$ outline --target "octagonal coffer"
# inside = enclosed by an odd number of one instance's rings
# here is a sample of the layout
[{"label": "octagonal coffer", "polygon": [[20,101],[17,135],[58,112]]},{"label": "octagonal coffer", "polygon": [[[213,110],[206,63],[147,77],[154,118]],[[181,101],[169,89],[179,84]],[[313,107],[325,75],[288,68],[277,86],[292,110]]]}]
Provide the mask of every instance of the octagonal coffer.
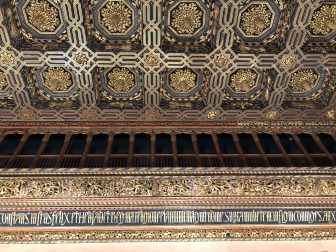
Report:
[{"label": "octagonal coffer", "polygon": [[63,15],[59,4],[54,2],[50,0],[23,0],[18,3],[16,9],[20,23],[24,30],[30,34],[34,37],[38,39],[58,39],[64,32],[68,24],[64,22]]}]

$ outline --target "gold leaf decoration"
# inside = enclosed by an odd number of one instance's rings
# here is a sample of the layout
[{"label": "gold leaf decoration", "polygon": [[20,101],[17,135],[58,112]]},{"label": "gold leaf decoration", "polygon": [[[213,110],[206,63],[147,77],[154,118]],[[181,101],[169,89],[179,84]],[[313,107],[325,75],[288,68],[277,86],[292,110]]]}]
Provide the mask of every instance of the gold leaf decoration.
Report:
[{"label": "gold leaf decoration", "polygon": [[247,92],[256,85],[257,78],[257,74],[250,70],[239,70],[232,76],[231,77],[229,85],[235,92]]},{"label": "gold leaf decoration", "polygon": [[242,28],[246,34],[246,35],[251,36],[260,36],[269,26],[270,28],[272,14],[265,4],[260,4],[256,5],[252,5],[242,16]]},{"label": "gold leaf decoration", "polygon": [[172,20],[171,24],[174,29],[180,34],[185,34],[192,35],[197,29],[201,27],[201,22],[202,12],[198,9],[196,4],[194,3],[182,3],[178,5],[178,6],[172,13]]},{"label": "gold leaf decoration", "polygon": [[26,9],[27,14],[29,23],[42,32],[54,32],[56,29],[60,24],[59,12],[58,9],[53,6],[46,0],[33,0],[31,1],[30,1]]},{"label": "gold leaf decoration", "polygon": [[192,70],[186,69],[177,70],[171,74],[170,75],[170,80],[169,84],[170,86],[174,91],[184,93],[189,91],[195,87],[197,85],[196,80],[196,74],[191,71]]},{"label": "gold leaf decoration", "polygon": [[8,84],[5,73],[1,72],[0,73],[0,90],[3,91],[8,85]]},{"label": "gold leaf decoration", "polygon": [[289,88],[292,92],[297,93],[302,93],[311,91],[312,89],[316,84],[318,77],[314,70],[310,69],[306,69],[304,70],[300,70],[292,74],[290,80],[289,84]]},{"label": "gold leaf decoration", "polygon": [[109,32],[114,33],[123,33],[131,26],[132,22],[132,12],[130,8],[122,1],[110,1],[103,7],[101,11],[102,21],[102,25],[106,27]]},{"label": "gold leaf decoration", "polygon": [[128,69],[124,68],[114,68],[108,75],[108,85],[116,92],[120,92],[125,93],[130,91],[135,85],[135,78],[134,74],[129,71]]},{"label": "gold leaf decoration", "polygon": [[325,36],[330,34],[331,32],[336,31],[336,5],[325,5],[318,11],[314,12],[312,20],[309,26],[313,29],[313,33],[316,35],[323,35]]},{"label": "gold leaf decoration", "polygon": [[71,87],[73,83],[71,78],[71,74],[64,69],[62,68],[56,67],[58,68],[49,68],[42,74],[44,79],[44,84],[48,87],[53,91],[58,92],[62,92],[66,91]]}]

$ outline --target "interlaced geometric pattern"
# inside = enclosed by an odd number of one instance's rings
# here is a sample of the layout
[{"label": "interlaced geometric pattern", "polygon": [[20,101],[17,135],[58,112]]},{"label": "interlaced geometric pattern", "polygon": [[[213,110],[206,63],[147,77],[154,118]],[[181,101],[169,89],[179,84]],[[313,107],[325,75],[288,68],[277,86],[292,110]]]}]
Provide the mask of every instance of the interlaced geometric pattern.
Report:
[{"label": "interlaced geometric pattern", "polygon": [[306,0],[152,0],[0,0],[0,116],[2,121],[30,120],[53,121],[144,121],[197,121],[280,120],[333,120],[336,101],[336,9],[335,1]]}]

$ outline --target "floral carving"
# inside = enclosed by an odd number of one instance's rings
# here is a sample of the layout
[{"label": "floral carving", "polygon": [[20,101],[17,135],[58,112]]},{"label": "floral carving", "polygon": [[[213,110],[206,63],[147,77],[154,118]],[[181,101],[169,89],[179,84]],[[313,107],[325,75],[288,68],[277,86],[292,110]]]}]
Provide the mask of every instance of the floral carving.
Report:
[{"label": "floral carving", "polygon": [[282,58],[281,59],[281,64],[283,68],[288,69],[295,65],[297,60],[295,56],[291,54],[284,54]]},{"label": "floral carving", "polygon": [[271,21],[272,13],[265,4],[260,4],[256,5],[256,4],[249,7],[246,12],[243,13],[242,18],[242,25],[241,27],[246,34],[246,35],[251,36],[260,36],[266,29],[270,27],[271,23]]},{"label": "floral carving", "polygon": [[305,69],[307,70],[300,70],[292,74],[290,80],[289,85],[289,89],[294,93],[303,93],[311,91],[312,89],[316,84],[318,77],[314,70],[310,69]]},{"label": "floral carving", "polygon": [[57,8],[50,4],[49,1],[45,0],[31,0],[26,8],[26,11],[28,18],[29,23],[39,30],[41,32],[54,32],[56,29],[60,24],[59,12]]},{"label": "floral carving", "polygon": [[13,64],[14,62],[14,58],[12,54],[8,52],[4,52],[0,54],[0,65],[3,66],[9,66]]},{"label": "floral carving", "polygon": [[87,56],[83,53],[79,53],[77,54],[76,54],[74,58],[75,62],[79,65],[86,65],[88,60]]},{"label": "floral carving", "polygon": [[323,5],[321,9],[315,12],[314,12],[312,20],[309,26],[313,29],[313,33],[316,35],[323,35],[325,36],[330,34],[331,32],[336,31],[336,5]]},{"label": "floral carving", "polygon": [[172,89],[176,92],[180,92],[183,93],[188,92],[196,86],[197,84],[196,80],[197,78],[196,74],[191,71],[192,70],[186,69],[179,69],[172,73],[169,77],[170,79],[169,84]]},{"label": "floral carving", "polygon": [[69,90],[73,83],[71,78],[71,74],[63,68],[57,67],[55,68],[49,68],[45,71],[43,73],[44,84],[48,87],[53,91],[58,92],[63,92]]},{"label": "floral carving", "polygon": [[219,55],[215,61],[215,63],[218,67],[225,68],[226,68],[230,61],[230,57],[227,55],[220,55],[220,57]]},{"label": "floral carving", "polygon": [[130,91],[135,85],[135,78],[134,74],[129,71],[128,69],[124,68],[115,68],[109,73],[108,74],[108,85],[116,92],[120,92],[125,93]]},{"label": "floral carving", "polygon": [[39,242],[44,243],[79,242],[84,240],[89,241],[101,242],[112,241],[123,241],[127,240],[136,241],[150,241],[154,239],[170,241],[179,240],[188,240],[186,241],[197,240],[201,241],[208,240],[258,240],[263,239],[267,240],[288,238],[291,239],[330,239],[336,237],[336,229],[328,227],[318,228],[296,228],[292,229],[286,228],[270,228],[262,228],[252,229],[246,228],[232,229],[228,228],[224,229],[182,229],[166,229],[162,230],[158,229],[150,230],[100,230],[96,231],[90,230],[79,230],[59,231],[55,232],[51,231],[32,231],[0,232],[0,242],[9,243],[20,243]]},{"label": "floral carving", "polygon": [[253,196],[257,197],[266,196],[332,196],[336,194],[336,180],[333,178],[292,178],[286,177],[282,178],[264,177],[252,178],[246,177],[229,179],[222,177],[197,177],[179,178],[175,177],[167,178],[132,178],[128,177],[124,178],[118,177],[108,178],[100,177],[102,178],[82,177],[78,178],[72,177],[63,178],[54,177],[52,178],[4,178],[0,179],[0,198],[53,198],[76,197],[82,198],[89,197],[109,197],[142,196],[192,196],[196,197],[221,196]]},{"label": "floral carving", "polygon": [[198,29],[201,27],[201,23],[202,13],[198,8],[196,4],[197,3],[182,3],[178,5],[178,6],[172,13],[172,19],[171,24],[174,29],[180,34],[184,34],[191,35]]},{"label": "floral carving", "polygon": [[257,80],[257,74],[251,70],[246,70],[240,69],[242,70],[239,70],[231,76],[229,86],[236,92],[247,92],[251,90],[256,84]]},{"label": "floral carving", "polygon": [[114,33],[125,33],[127,30],[132,24],[132,12],[130,8],[122,1],[110,1],[102,8],[101,12],[102,20],[102,25],[106,27],[109,32]]},{"label": "floral carving", "polygon": [[0,73],[0,91],[3,91],[8,85],[8,84],[5,73],[1,72]]},{"label": "floral carving", "polygon": [[145,64],[150,67],[155,67],[159,65],[160,61],[160,60],[157,54],[153,54],[153,53],[149,55],[145,58]]}]

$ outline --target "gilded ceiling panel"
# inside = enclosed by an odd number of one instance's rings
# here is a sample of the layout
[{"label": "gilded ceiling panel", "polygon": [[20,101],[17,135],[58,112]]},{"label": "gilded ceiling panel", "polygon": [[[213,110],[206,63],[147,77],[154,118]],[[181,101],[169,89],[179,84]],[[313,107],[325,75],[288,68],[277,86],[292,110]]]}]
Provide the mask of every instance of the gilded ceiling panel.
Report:
[{"label": "gilded ceiling panel", "polygon": [[3,121],[29,120],[60,121],[104,120],[109,121],[218,121],[265,120],[333,120],[336,101],[336,2],[326,0],[161,0],[0,0],[0,116]]}]

